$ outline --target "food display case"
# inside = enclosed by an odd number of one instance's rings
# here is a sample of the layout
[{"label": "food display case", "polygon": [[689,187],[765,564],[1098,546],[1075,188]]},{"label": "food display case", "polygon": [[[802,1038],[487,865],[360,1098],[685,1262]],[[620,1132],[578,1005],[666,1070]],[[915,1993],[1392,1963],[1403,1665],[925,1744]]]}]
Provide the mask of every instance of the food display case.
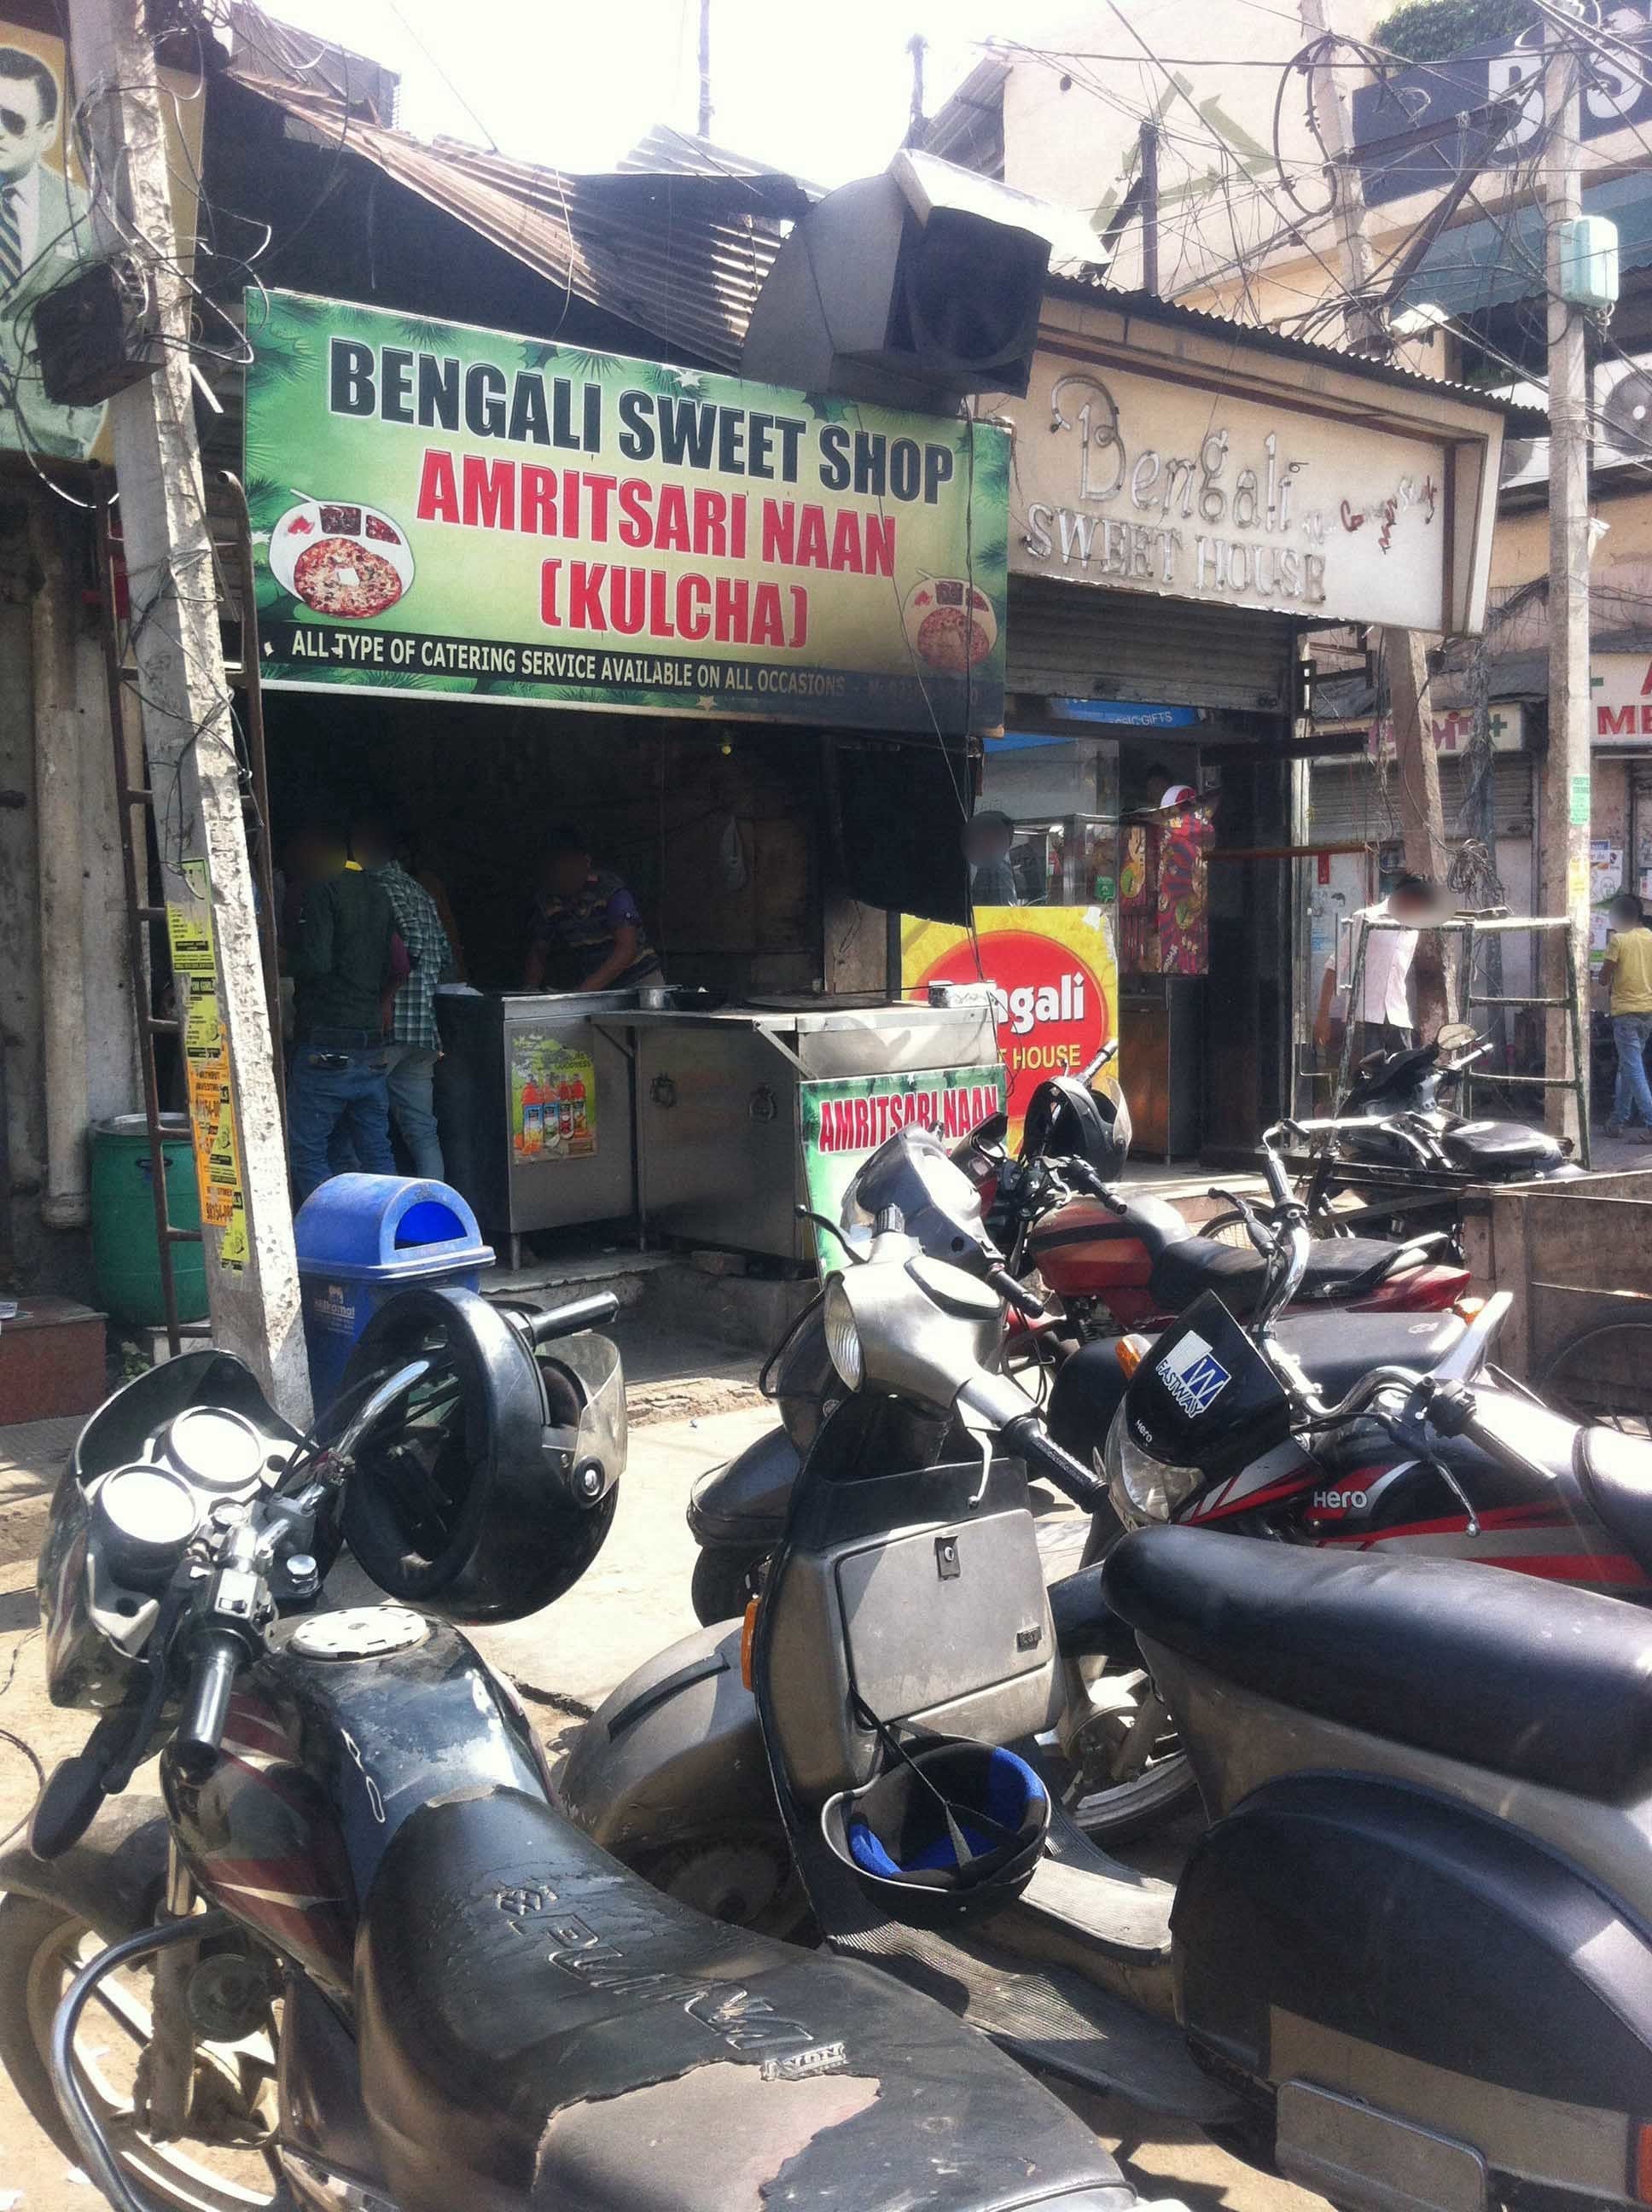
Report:
[{"label": "food display case", "polygon": [[436,1109],[448,1179],[470,1202],[486,1238],[519,1267],[521,1237],[535,1230],[629,1219],[635,1212],[635,1153],[629,1023],[638,1000],[635,990],[568,994],[500,994],[442,987],[435,996],[443,1052],[436,1070]]},{"label": "food display case", "polygon": [[708,1012],[639,1011],[628,1017],[635,1040],[638,1165],[641,1200],[650,1232],[803,1267],[814,1258],[814,1232],[795,1211],[804,1201],[802,1085],[814,1081],[999,1066],[999,1048],[991,1006],[978,1000],[944,1006],[865,1000],[801,998],[754,1002]]}]

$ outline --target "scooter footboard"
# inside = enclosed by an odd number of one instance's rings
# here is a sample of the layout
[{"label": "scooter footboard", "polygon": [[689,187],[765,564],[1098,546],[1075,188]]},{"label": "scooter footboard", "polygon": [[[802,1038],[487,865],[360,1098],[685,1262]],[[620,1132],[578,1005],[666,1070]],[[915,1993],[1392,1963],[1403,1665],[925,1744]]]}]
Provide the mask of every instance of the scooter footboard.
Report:
[{"label": "scooter footboard", "polygon": [[[1306,2082],[1473,2149],[1491,2172],[1632,2203],[1643,2120],[1652,2112],[1652,1946],[1626,1911],[1563,1861],[1508,1824],[1405,1786],[1343,1774],[1289,1777],[1259,1789],[1206,1833],[1187,1863],[1171,1917],[1181,2017],[1193,2044],[1218,2064],[1275,2087]],[[1279,2156],[1289,2168],[1291,2099],[1281,2099]]]}]

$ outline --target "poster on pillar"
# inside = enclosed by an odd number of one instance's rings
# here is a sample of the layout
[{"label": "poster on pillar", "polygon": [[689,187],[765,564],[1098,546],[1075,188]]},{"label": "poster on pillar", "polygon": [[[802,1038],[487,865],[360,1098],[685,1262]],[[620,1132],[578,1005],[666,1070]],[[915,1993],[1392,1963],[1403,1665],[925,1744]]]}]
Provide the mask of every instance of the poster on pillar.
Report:
[{"label": "poster on pillar", "polygon": [[[907,917],[902,919],[902,989],[916,994],[936,983],[987,984],[992,994],[1006,1078],[1011,1147],[1018,1146],[1028,1103],[1040,1081],[1051,1075],[1078,1075],[1118,1033],[1118,969],[1111,915],[1104,907],[976,908],[975,934],[957,926]],[[1102,1083],[1113,1089],[1116,1063]]]},{"label": "poster on pillar", "polygon": [[317,298],[248,294],[245,445],[265,687],[455,695],[509,705],[530,702],[958,735],[1002,721],[1010,447],[1001,429],[959,418],[919,416]]},{"label": "poster on pillar", "polygon": [[[94,212],[83,168],[67,128],[70,102],[65,46],[61,38],[0,17],[0,113],[3,114],[4,198],[0,202],[0,447],[46,459],[109,460],[111,452],[106,404],[66,406],[47,398],[36,359],[33,320],[39,301],[102,254],[94,234]],[[202,86],[190,75],[164,67],[159,73],[173,213],[183,266],[192,267],[202,146]]]}]

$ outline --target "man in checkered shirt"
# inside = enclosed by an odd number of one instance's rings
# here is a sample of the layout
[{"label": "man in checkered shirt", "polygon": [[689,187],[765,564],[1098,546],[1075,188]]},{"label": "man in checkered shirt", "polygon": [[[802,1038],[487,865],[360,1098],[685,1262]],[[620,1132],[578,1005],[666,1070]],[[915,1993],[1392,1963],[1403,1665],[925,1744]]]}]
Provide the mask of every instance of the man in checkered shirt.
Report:
[{"label": "man in checkered shirt", "polygon": [[436,984],[456,980],[458,967],[434,899],[401,866],[396,856],[398,841],[392,828],[381,816],[358,817],[351,828],[352,851],[361,869],[383,882],[411,961],[410,973],[395,994],[389,1026],[391,1061],[387,1080],[392,1116],[411,1154],[415,1171],[420,1177],[445,1181],[445,1167],[434,1106],[434,1076],[441,1051],[433,999]]}]

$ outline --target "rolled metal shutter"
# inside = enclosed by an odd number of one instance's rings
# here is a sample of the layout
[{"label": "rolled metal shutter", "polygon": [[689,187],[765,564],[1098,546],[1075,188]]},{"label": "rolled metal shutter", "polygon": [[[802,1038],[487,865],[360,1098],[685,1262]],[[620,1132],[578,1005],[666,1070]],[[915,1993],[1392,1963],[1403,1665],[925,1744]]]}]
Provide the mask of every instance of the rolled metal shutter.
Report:
[{"label": "rolled metal shutter", "polygon": [[[1328,844],[1357,842],[1378,843],[1400,836],[1397,781],[1391,769],[1384,775],[1363,754],[1316,759],[1312,765],[1309,804],[1309,839]],[[1528,753],[1497,754],[1494,763],[1494,811],[1497,835],[1501,837],[1530,836],[1534,826],[1534,761]],[[1461,819],[1467,783],[1467,763],[1462,755],[1450,755],[1440,760],[1442,810],[1448,841],[1454,843],[1476,833],[1476,826]]]},{"label": "rolled metal shutter", "polygon": [[1288,711],[1296,625],[1290,617],[1014,574],[1009,584],[1006,683],[1010,691],[1273,713]]}]

